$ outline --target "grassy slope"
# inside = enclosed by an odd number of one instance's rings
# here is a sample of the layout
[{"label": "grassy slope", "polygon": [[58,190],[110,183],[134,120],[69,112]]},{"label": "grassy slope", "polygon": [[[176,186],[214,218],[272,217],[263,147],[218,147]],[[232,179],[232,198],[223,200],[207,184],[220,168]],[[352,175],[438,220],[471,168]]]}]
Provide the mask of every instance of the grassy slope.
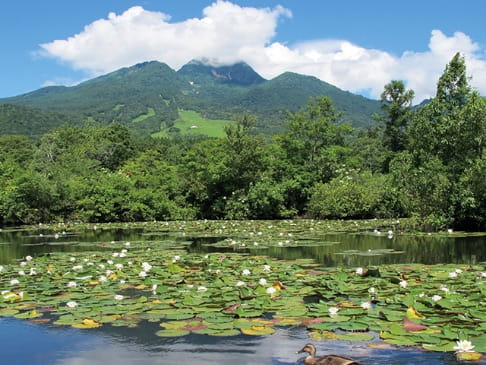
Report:
[{"label": "grassy slope", "polygon": [[[206,119],[200,116],[200,114],[191,110],[179,110],[179,119],[175,120],[174,127],[179,128],[181,135],[204,135],[212,137],[225,137],[224,126],[236,122],[229,120],[220,120]],[[164,137],[168,135],[168,129],[163,129],[162,131],[152,135],[155,137]],[[195,125],[198,128],[190,128]]]}]

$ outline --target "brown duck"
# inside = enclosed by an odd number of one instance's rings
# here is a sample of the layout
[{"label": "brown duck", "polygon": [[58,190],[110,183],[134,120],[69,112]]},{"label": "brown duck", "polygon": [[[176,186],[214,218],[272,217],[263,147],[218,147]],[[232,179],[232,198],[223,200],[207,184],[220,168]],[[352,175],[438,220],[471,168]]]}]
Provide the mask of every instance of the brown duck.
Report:
[{"label": "brown duck", "polygon": [[296,353],[302,353],[307,352],[309,355],[305,358],[304,363],[306,365],[360,365],[360,363],[350,358],[345,357],[338,355],[326,355],[321,357],[315,358],[316,351],[316,347],[312,344],[306,344],[301,350]]}]

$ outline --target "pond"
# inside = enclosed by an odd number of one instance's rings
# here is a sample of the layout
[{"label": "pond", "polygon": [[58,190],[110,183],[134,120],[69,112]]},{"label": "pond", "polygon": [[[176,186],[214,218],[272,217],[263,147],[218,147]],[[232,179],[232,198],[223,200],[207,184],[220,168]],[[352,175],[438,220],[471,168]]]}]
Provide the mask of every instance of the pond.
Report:
[{"label": "pond", "polygon": [[[381,228],[382,234],[370,225],[362,231],[358,228],[348,234],[333,226],[323,230],[315,222],[303,225],[290,221],[280,222],[255,222],[182,223],[168,225],[154,224],[70,227],[66,226],[30,229],[3,229],[0,233],[0,265],[20,261],[27,256],[40,257],[48,253],[70,256],[85,252],[113,252],[113,246],[127,244],[161,245],[168,250],[180,250],[194,255],[236,253],[249,257],[257,256],[287,261],[313,259],[312,267],[346,267],[350,268],[397,264],[449,264],[476,265],[486,261],[486,241],[484,235],[447,234],[415,236],[396,233],[397,227]],[[336,339],[329,341],[316,341],[310,338],[307,327],[298,325],[276,327],[274,334],[256,336],[243,333],[235,336],[212,336],[192,332],[184,336],[162,337],[155,334],[161,329],[159,322],[143,320],[136,327],[105,324],[97,328],[86,330],[56,325],[47,312],[40,321],[19,319],[6,316],[0,318],[0,344],[2,363],[15,364],[184,364],[188,363],[205,364],[300,364],[300,356],[294,353],[309,342],[316,343],[319,354],[336,353],[354,357],[364,364],[459,364],[454,353],[426,351],[417,346],[395,347],[381,342],[376,332],[374,339],[366,341],[349,341]]]}]

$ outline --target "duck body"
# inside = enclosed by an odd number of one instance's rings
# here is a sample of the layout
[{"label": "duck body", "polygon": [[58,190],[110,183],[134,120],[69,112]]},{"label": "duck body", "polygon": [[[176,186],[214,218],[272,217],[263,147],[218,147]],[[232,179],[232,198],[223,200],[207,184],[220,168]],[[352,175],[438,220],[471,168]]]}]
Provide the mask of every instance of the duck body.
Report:
[{"label": "duck body", "polygon": [[316,351],[316,347],[312,344],[307,344],[299,351],[296,353],[302,353],[307,352],[309,355],[305,358],[304,363],[306,365],[360,365],[360,363],[350,358],[338,355],[327,355],[315,358]]}]

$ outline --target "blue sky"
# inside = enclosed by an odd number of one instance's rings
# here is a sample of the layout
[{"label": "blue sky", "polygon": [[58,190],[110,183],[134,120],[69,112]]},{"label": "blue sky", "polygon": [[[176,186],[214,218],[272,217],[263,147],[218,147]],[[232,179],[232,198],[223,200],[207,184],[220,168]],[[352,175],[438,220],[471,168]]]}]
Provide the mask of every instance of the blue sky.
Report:
[{"label": "blue sky", "polygon": [[376,1],[270,0],[140,0],[86,0],[82,1],[50,0],[4,0],[0,6],[0,28],[2,51],[0,59],[0,97],[14,96],[49,85],[70,85],[141,61],[157,59],[176,69],[192,58],[208,57],[215,63],[247,62],[265,78],[271,78],[287,70],[315,76],[346,90],[378,98],[385,84],[394,78],[404,80],[416,93],[418,100],[433,95],[437,79],[452,56],[459,51],[465,55],[472,85],[486,96],[486,29],[484,23],[486,0],[453,1],[443,0]]}]

